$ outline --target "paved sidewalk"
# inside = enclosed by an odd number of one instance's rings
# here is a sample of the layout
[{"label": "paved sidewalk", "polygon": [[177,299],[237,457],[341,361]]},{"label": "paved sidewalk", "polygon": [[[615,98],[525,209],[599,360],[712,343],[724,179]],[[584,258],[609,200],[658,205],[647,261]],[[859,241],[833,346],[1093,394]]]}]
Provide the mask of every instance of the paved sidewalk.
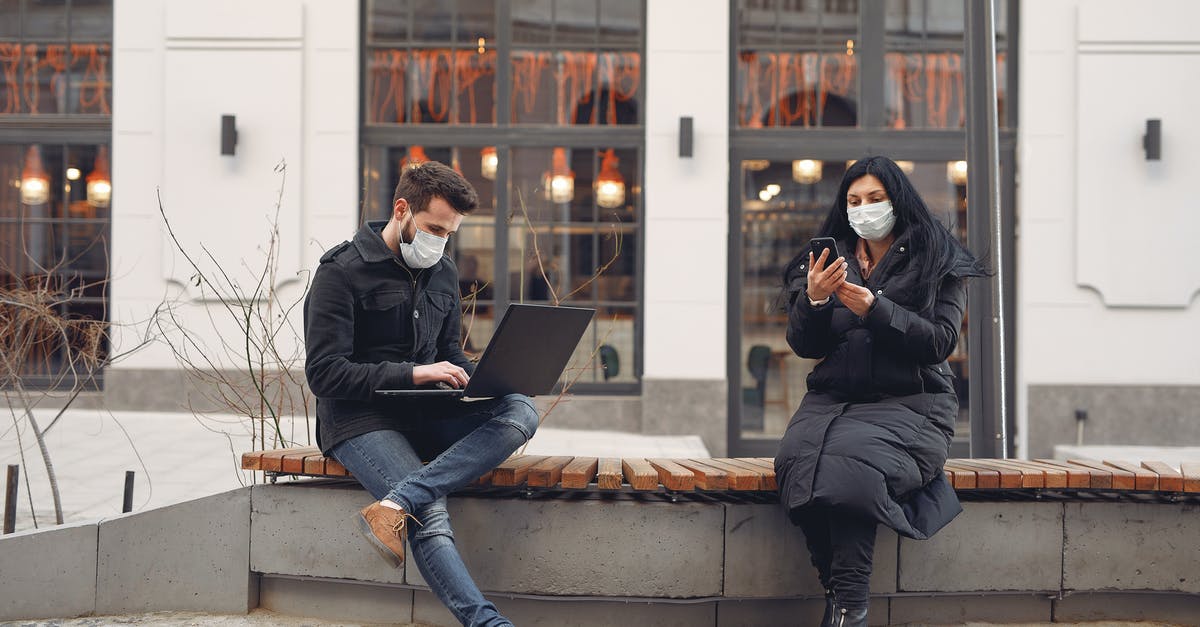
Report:
[{"label": "paved sidewalk", "polygon": [[[240,470],[240,455],[254,448],[249,422],[233,415],[196,416],[185,413],[136,412],[72,409],[47,433],[47,446],[59,485],[65,522],[81,522],[120,514],[126,470],[135,471],[134,511],[155,508],[237,488],[253,481],[253,473]],[[552,415],[524,451],[531,454],[643,457],[705,457],[709,455],[699,436],[648,436],[607,431],[584,431],[552,428]],[[54,524],[54,511],[45,466],[26,420],[19,431],[13,428],[11,414],[0,429],[0,463],[19,464],[22,450],[26,461],[20,480],[16,530],[34,528],[29,496],[31,490],[39,528]],[[282,431],[289,440],[307,443],[311,428],[303,419],[282,421]],[[50,423],[56,411],[47,410],[34,413],[43,429]]]}]

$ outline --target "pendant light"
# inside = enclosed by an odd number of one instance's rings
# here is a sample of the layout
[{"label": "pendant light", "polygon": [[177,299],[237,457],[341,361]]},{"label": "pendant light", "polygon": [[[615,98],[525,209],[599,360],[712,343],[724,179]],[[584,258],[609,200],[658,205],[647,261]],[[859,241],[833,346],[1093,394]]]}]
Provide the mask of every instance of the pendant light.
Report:
[{"label": "pendant light", "polygon": [[421,145],[413,145],[408,148],[400,163],[401,171],[408,168],[415,167],[430,160]]},{"label": "pendant light", "polygon": [[566,203],[572,201],[574,194],[574,186],[575,174],[568,168],[565,148],[560,147],[553,150],[551,170],[543,174],[543,188],[546,199],[556,203]]},{"label": "pendant light", "polygon": [[497,149],[493,146],[486,146],[481,151],[481,173],[483,177],[489,180],[495,180],[497,175],[498,161]]},{"label": "pendant light", "polygon": [[20,193],[22,203],[28,205],[40,205],[45,203],[49,200],[50,188],[50,182],[49,177],[44,168],[39,147],[32,144],[27,151],[24,166],[22,171]]},{"label": "pendant light", "polygon": [[625,182],[617,168],[619,161],[615,155],[613,149],[608,149],[603,156],[600,170],[595,183],[596,202],[600,207],[609,208],[619,208],[625,203]]},{"label": "pendant light", "polygon": [[112,186],[108,155],[106,146],[100,146],[95,159],[93,170],[86,178],[86,192],[87,202],[94,207],[105,208],[110,205]]},{"label": "pendant light", "polygon": [[814,184],[820,181],[822,176],[823,165],[821,161],[810,159],[799,159],[792,162],[793,178],[797,183],[806,184]]}]

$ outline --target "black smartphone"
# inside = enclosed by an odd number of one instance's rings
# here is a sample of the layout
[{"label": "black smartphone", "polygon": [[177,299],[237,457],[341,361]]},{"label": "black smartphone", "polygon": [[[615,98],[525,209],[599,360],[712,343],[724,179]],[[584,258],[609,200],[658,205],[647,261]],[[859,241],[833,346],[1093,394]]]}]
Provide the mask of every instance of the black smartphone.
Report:
[{"label": "black smartphone", "polygon": [[810,249],[813,256],[813,260],[814,266],[818,261],[823,250],[829,251],[823,267],[828,268],[840,255],[838,251],[835,238],[829,237],[818,237],[810,240]]}]

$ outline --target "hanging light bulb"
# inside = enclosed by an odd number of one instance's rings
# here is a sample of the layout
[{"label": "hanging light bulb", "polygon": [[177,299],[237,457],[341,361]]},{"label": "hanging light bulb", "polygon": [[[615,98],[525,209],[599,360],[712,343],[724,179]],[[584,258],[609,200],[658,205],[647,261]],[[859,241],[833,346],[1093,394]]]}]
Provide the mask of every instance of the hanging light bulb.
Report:
[{"label": "hanging light bulb", "polygon": [[418,145],[414,145],[409,147],[400,163],[401,171],[408,168],[415,167],[430,160],[424,151],[423,146]]},{"label": "hanging light bulb", "polygon": [[966,185],[968,176],[968,165],[966,161],[957,161],[947,162],[947,177],[950,182],[955,185]]},{"label": "hanging light bulb", "polygon": [[94,207],[103,208],[108,207],[110,203],[112,190],[109,163],[106,146],[100,146],[95,159],[93,169],[86,178],[86,192],[87,202]]},{"label": "hanging light bulb", "polygon": [[543,188],[546,199],[556,203],[567,203],[573,199],[575,173],[568,168],[565,148],[554,148],[553,153],[551,170],[543,174]]},{"label": "hanging light bulb", "polygon": [[46,203],[49,199],[50,185],[49,176],[45,171],[41,156],[40,149],[35,145],[31,145],[28,150],[26,156],[20,184],[21,196],[21,202],[28,205],[38,205]]},{"label": "hanging light bulb", "polygon": [[814,184],[820,181],[822,177],[823,166],[821,161],[809,159],[802,159],[800,160],[794,160],[792,166],[794,181],[803,184]]},{"label": "hanging light bulb", "polygon": [[619,161],[615,155],[613,149],[608,149],[603,156],[600,171],[595,182],[596,201],[599,206],[607,208],[617,208],[623,205],[625,200],[625,182],[617,168]]},{"label": "hanging light bulb", "polygon": [[898,167],[906,174],[912,174],[915,170],[915,163],[912,161],[902,161],[895,161]]},{"label": "hanging light bulb", "polygon": [[489,180],[495,180],[497,175],[498,161],[497,149],[493,146],[488,146],[481,149],[481,173],[483,177]]}]

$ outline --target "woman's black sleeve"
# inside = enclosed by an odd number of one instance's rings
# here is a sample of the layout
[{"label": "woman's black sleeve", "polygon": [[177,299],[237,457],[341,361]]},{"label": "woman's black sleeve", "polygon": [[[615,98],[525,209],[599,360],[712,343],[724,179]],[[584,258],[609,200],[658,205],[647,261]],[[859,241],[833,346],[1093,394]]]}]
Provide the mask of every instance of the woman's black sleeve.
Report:
[{"label": "woman's black sleeve", "polygon": [[864,319],[865,324],[881,344],[897,348],[919,363],[925,365],[936,365],[946,360],[956,348],[966,305],[966,290],[962,279],[948,275],[941,281],[930,317],[925,318],[889,299],[884,295],[877,295],[874,306]]},{"label": "woman's black sleeve", "polygon": [[830,329],[835,297],[831,296],[826,303],[816,306],[811,305],[805,290],[807,277],[797,277],[791,281],[788,290],[790,301],[788,306],[789,314],[789,321],[786,337],[788,344],[798,356],[813,359],[826,357],[833,343]]}]

